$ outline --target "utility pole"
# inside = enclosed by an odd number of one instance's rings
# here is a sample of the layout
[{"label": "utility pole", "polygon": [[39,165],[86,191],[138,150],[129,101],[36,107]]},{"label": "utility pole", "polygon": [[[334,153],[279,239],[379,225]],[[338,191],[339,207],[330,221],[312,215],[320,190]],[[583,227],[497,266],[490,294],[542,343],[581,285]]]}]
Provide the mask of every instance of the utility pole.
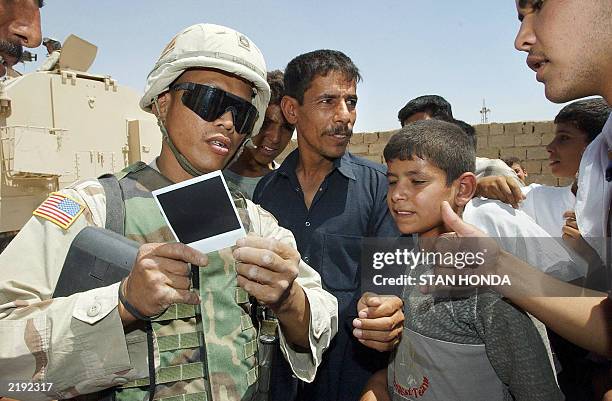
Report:
[{"label": "utility pole", "polygon": [[481,110],[480,108],[481,119],[481,123],[488,123],[488,118],[491,111],[490,109],[486,107],[485,99],[483,97],[483,102]]}]

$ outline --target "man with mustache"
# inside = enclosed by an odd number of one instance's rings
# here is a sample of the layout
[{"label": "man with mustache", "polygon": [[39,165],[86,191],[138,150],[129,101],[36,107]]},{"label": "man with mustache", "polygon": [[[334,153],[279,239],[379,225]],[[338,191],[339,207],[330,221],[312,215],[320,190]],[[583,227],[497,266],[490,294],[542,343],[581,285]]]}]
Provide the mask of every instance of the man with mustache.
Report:
[{"label": "man with mustache", "polygon": [[33,48],[40,45],[42,38],[40,22],[40,9],[43,5],[43,0],[0,0],[0,77],[4,77],[9,69],[19,61],[23,53],[23,46]]},{"label": "man with mustache", "polygon": [[[303,400],[357,400],[365,382],[376,369],[385,365],[387,357],[385,351],[393,347],[401,331],[403,319],[400,300],[396,297],[379,297],[367,294],[360,300],[360,254],[362,237],[395,237],[399,235],[385,205],[387,182],[383,166],[355,156],[346,151],[356,119],[357,85],[361,78],[359,71],[351,59],[341,52],[332,50],[318,50],[295,57],[286,67],[284,81],[286,94],[281,101],[281,107],[287,122],[294,125],[297,131],[298,149],[291,153],[278,169],[261,180],[254,193],[254,201],[276,216],[280,225],[293,231],[302,258],[321,274],[324,287],[338,298],[339,314],[338,334],[325,355],[320,371],[312,384],[301,384],[297,392]],[[296,382],[291,379],[287,369],[274,367],[273,399],[291,400],[296,394]],[[359,304],[359,318],[355,315]]]}]

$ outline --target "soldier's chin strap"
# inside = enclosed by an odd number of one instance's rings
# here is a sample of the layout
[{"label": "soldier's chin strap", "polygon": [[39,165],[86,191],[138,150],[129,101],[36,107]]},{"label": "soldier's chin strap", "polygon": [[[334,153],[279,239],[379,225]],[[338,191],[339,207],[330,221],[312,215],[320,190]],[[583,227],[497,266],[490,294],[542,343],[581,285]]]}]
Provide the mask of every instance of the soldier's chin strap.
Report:
[{"label": "soldier's chin strap", "polygon": [[205,174],[205,173],[199,170],[190,163],[179,151],[176,147],[171,139],[165,126],[159,115],[160,108],[157,101],[157,97],[153,99],[153,103],[157,110],[157,122],[159,126],[163,136],[163,140],[167,143],[169,147],[179,164],[187,173],[195,177]]},{"label": "soldier's chin strap", "polygon": [[[157,101],[157,97],[154,97],[153,102],[158,112],[157,119],[158,125],[163,135],[163,139],[167,144],[181,167],[185,171],[189,174],[195,177],[205,174],[206,173],[199,170],[189,162],[187,158],[178,150],[170,137],[168,132],[163,122],[159,116],[159,111],[160,109]],[[237,150],[225,164],[222,169],[224,169],[231,164],[240,153],[240,150],[245,143],[251,136],[245,134]]]}]

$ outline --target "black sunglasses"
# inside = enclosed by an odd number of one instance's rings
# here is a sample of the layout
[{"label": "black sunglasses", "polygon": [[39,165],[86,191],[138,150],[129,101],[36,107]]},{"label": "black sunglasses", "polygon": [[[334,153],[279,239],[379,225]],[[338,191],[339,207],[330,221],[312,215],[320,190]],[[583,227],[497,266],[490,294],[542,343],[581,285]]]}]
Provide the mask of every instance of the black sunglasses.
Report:
[{"label": "black sunglasses", "polygon": [[251,134],[258,116],[258,112],[255,106],[249,102],[237,96],[218,88],[206,85],[188,82],[175,84],[170,86],[169,90],[184,90],[182,97],[182,103],[207,122],[213,122],[224,114],[229,111],[232,113],[233,121],[236,131],[240,134],[245,135]]}]

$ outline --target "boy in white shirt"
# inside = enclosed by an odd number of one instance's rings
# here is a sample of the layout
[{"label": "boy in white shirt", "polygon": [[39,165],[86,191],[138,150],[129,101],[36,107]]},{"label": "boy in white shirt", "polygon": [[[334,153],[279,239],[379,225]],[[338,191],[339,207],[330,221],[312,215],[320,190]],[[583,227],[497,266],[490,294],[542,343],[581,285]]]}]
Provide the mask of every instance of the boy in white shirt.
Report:
[{"label": "boy in white shirt", "polygon": [[[586,148],[597,136],[601,131],[610,113],[611,109],[602,98],[596,98],[577,101],[562,108],[555,118],[555,136],[546,148],[549,153],[550,168],[553,175],[560,178],[574,178],[578,172],[581,158]],[[575,194],[577,188],[574,181],[572,185],[565,187],[556,187],[533,184],[522,189],[526,198],[519,207],[530,216],[553,237],[561,237],[564,232],[563,227],[566,223],[564,215],[568,210],[573,212],[576,200]],[[565,229],[566,233],[575,238],[580,233]],[[568,214],[569,219],[575,221],[575,216]]]}]

